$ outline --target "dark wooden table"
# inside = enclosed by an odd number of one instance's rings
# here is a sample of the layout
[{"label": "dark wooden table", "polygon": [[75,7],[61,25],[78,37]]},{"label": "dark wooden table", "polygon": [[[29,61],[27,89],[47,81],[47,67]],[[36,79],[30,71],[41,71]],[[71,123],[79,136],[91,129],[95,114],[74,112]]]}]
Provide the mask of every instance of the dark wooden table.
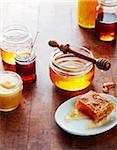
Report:
[{"label": "dark wooden table", "polygon": [[[59,105],[71,97],[79,94],[77,93],[72,93],[61,91],[54,87],[50,80],[49,73],[49,60],[51,55],[53,51],[48,45],[48,40],[55,39],[62,43],[67,43],[84,46],[90,49],[93,53],[95,57],[103,57],[110,58],[112,62],[112,66],[110,70],[106,72],[102,72],[96,68],[94,81],[91,89],[101,92],[103,83],[108,81],[112,81],[117,84],[117,46],[117,42],[113,43],[107,43],[98,41],[95,37],[94,30],[88,30],[78,27],[77,22],[77,5],[75,1],[73,2],[58,2],[40,3],[36,2],[22,3],[18,4],[18,3],[3,3],[3,17],[7,17],[1,21],[3,21],[3,26],[10,22],[11,22],[10,18],[15,19],[8,13],[9,9],[15,10],[20,8],[20,13],[16,10],[15,18],[19,20],[16,16],[20,14],[20,17],[24,23],[24,25],[27,25],[33,34],[38,30],[40,33],[37,43],[36,51],[37,55],[36,63],[37,79],[36,83],[24,88],[23,93],[23,97],[21,101],[21,105],[15,110],[11,112],[7,113],[0,112],[0,150],[81,150],[117,150],[117,128],[115,127],[109,131],[99,135],[95,136],[86,137],[74,136],[66,133],[57,126],[54,119],[54,115],[55,111]],[[117,96],[117,88],[110,90],[110,94]],[[1,60],[1,70],[4,69]],[[23,12],[25,9],[25,13]]]}]

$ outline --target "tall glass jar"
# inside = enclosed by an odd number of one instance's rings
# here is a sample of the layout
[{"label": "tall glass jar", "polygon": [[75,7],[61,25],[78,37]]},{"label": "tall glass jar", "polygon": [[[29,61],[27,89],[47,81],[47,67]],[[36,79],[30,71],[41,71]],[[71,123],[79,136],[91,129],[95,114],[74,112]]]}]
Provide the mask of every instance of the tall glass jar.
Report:
[{"label": "tall glass jar", "polygon": [[116,39],[117,29],[116,30],[117,26],[117,0],[100,0],[100,4],[97,7],[97,11],[96,26],[96,35],[99,40],[104,41],[112,41]]},{"label": "tall glass jar", "polygon": [[9,26],[4,29],[1,43],[1,53],[2,59],[5,63],[14,65],[15,64],[15,60],[14,57],[17,50],[21,50],[25,48],[31,49],[33,41],[32,37],[28,30],[25,26],[17,25],[13,25]]},{"label": "tall glass jar", "polygon": [[96,7],[98,4],[98,0],[78,0],[78,23],[81,27],[91,29],[91,28],[95,28],[96,11]]},{"label": "tall glass jar", "polygon": [[[69,53],[67,54],[63,54],[61,51],[57,50],[56,50],[52,57],[50,61],[50,77],[55,86],[63,90],[70,91],[78,91],[82,90],[86,88],[92,83],[94,75],[94,66],[92,63],[77,57],[74,55]],[[93,57],[91,52],[85,48],[83,47],[77,47],[78,51],[88,56]]]}]

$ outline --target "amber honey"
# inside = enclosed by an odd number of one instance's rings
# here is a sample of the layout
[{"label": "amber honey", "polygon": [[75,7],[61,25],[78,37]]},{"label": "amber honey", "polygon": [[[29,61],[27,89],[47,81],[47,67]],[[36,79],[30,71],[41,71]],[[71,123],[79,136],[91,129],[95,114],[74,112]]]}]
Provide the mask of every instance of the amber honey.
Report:
[{"label": "amber honey", "polygon": [[96,11],[96,7],[98,4],[98,0],[78,0],[78,24],[82,27],[91,29],[89,28],[95,28]]},{"label": "amber honey", "polygon": [[16,53],[15,59],[16,63],[16,72],[20,75],[22,79],[25,83],[28,82],[35,82],[36,80],[36,63],[35,61],[36,57],[34,53],[35,52],[30,52],[26,51],[28,52],[24,51],[20,51],[20,53]]},{"label": "amber honey", "polygon": [[99,14],[98,15],[96,22],[96,32],[97,38],[101,40],[102,41],[112,41],[116,39],[116,34],[117,30],[116,32],[117,22],[117,16],[115,14],[103,13],[103,12]]},{"label": "amber honey", "polygon": [[52,62],[50,64],[50,77],[55,86],[61,89],[68,91],[77,91],[82,90],[86,88],[92,83],[94,76],[94,66],[93,64],[79,58],[78,58],[71,54],[61,54],[61,52],[57,52],[59,53],[56,53],[52,60]]},{"label": "amber honey", "polygon": [[10,51],[11,52],[1,49],[1,56],[3,61],[8,64],[14,64],[15,66],[15,58],[14,60],[15,53]]},{"label": "amber honey", "polygon": [[117,31],[117,4],[115,0],[100,0],[100,2],[98,6],[97,5],[97,10],[96,25],[95,30],[96,28],[96,35],[99,40],[104,41],[114,41],[116,39]]}]

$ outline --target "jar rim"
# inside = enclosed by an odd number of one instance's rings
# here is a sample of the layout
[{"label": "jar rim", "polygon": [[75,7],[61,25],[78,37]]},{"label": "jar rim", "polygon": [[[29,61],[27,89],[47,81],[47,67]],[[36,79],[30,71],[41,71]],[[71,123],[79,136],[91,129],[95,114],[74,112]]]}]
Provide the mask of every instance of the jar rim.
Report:
[{"label": "jar rim", "polygon": [[[77,57],[73,54],[69,53],[65,54],[59,50],[57,48],[56,50],[53,54],[50,61],[50,65],[55,67],[57,70],[61,71],[70,75],[77,75],[82,73],[86,71],[87,69],[87,68],[91,67],[91,68],[93,67],[93,63],[91,62],[89,62],[87,61]],[[71,57],[77,61],[79,60],[84,62],[85,61],[85,65],[83,64],[85,66],[80,68],[80,69],[76,67],[77,68],[72,68],[68,67],[64,66],[66,67],[59,65],[57,62],[56,64],[56,60],[60,58],[60,59],[63,58],[68,58]],[[77,49],[81,49],[85,51],[88,55],[89,56],[93,58],[93,55],[91,51],[90,51],[86,48],[81,46],[77,46]]]},{"label": "jar rim", "polygon": [[0,71],[0,76],[7,74],[5,75],[11,75],[17,78],[18,80],[18,81],[15,87],[8,91],[6,92],[8,93],[1,93],[0,91],[0,94],[6,94],[4,95],[15,93],[13,92],[19,90],[17,89],[22,89],[23,87],[23,82],[19,74],[16,73],[12,71]]},{"label": "jar rim", "polygon": [[[2,41],[10,44],[18,44],[26,42],[29,38],[32,38],[31,34],[29,32],[27,27],[23,25],[15,24],[11,25],[9,25],[4,28],[3,30]],[[19,37],[18,33],[19,31],[20,36],[22,33],[22,36]],[[17,36],[18,38],[19,39],[16,38]]]},{"label": "jar rim", "polygon": [[105,6],[111,7],[116,6],[117,6],[117,0],[99,0],[99,3]]},{"label": "jar rim", "polygon": [[25,51],[19,51],[19,52],[20,53],[16,52],[15,57],[16,62],[21,63],[25,63],[23,64],[31,62],[34,60],[35,60],[36,56],[34,51],[27,51],[26,52],[27,54],[23,56],[19,54],[22,54],[22,52],[26,53],[25,52]]}]

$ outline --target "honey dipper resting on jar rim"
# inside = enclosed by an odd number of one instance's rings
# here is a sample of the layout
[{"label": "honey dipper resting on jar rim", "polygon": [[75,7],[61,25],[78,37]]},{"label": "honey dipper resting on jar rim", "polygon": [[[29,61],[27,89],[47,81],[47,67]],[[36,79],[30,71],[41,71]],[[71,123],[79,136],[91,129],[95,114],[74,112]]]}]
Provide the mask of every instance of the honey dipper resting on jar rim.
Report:
[{"label": "honey dipper resting on jar rim", "polygon": [[60,48],[58,49],[64,53],[71,53],[78,57],[91,62],[96,65],[99,69],[106,71],[110,69],[111,65],[110,61],[106,59],[102,58],[97,59],[89,57],[83,54],[82,54],[76,50],[71,48],[69,44],[63,45],[64,44],[59,45],[56,41],[49,41],[48,43],[51,47],[55,47]]}]

